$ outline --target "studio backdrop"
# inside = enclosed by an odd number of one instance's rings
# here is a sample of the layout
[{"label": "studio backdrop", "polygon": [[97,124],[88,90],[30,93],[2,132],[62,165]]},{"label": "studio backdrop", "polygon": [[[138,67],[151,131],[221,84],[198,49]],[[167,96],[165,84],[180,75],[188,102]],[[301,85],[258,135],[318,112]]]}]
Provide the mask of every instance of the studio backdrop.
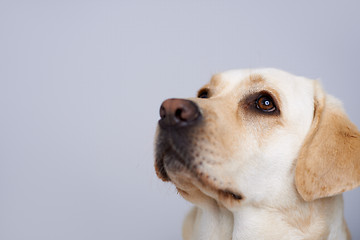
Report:
[{"label": "studio backdrop", "polygon": [[[182,220],[191,205],[179,196],[171,184],[161,182],[154,173],[153,144],[161,101],[171,97],[194,97],[197,91],[215,73],[230,69],[269,67],[279,68],[298,75],[320,80],[325,90],[343,101],[345,109],[353,122],[360,127],[359,96],[360,17],[358,1],[211,1],[162,1],[118,0],[32,1],[0,0],[0,240],[76,240],[163,239],[180,240]],[[360,239],[360,189],[345,193],[345,216],[354,239]]]}]

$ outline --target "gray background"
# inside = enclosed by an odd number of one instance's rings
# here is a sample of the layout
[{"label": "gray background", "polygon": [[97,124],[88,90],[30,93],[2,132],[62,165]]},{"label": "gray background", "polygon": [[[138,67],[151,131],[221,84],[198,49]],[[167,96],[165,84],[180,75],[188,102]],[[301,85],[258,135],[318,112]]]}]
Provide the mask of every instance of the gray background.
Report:
[{"label": "gray background", "polygon": [[[174,187],[157,179],[153,167],[153,138],[161,102],[168,97],[183,97],[194,96],[196,91],[213,73],[234,68],[277,67],[299,75],[315,78],[321,78],[325,89],[342,100],[352,121],[360,127],[359,101],[360,5],[355,1],[129,1],[0,1],[0,240],[39,239],[180,239],[182,218],[190,205],[177,194]],[[360,188],[345,194],[346,217],[355,240],[360,238]]]}]

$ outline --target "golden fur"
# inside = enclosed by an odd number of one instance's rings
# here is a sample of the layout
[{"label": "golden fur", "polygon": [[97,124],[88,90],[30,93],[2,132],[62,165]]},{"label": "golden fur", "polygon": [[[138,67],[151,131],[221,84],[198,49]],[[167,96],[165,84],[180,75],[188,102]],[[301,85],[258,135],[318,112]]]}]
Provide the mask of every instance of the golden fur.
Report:
[{"label": "golden fur", "polygon": [[360,184],[360,135],[356,127],[347,117],[343,111],[339,102],[332,98],[317,93],[321,96],[315,96],[315,115],[313,125],[298,158],[296,170],[296,185],[299,192],[306,201],[310,201],[316,199],[335,195],[354,188]]}]

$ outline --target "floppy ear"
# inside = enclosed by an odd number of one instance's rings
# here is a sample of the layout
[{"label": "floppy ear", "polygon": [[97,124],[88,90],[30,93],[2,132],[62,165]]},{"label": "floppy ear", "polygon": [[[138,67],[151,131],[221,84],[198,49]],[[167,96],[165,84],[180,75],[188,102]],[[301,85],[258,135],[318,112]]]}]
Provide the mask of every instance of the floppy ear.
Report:
[{"label": "floppy ear", "polygon": [[319,85],[315,83],[315,96],[314,100],[315,104],[314,115],[314,119],[309,133],[300,151],[296,167],[295,181],[297,189],[300,194],[305,201],[310,201],[321,198],[335,195],[354,188],[360,185],[360,134],[356,126],[347,117],[339,101],[329,95],[325,95]]}]

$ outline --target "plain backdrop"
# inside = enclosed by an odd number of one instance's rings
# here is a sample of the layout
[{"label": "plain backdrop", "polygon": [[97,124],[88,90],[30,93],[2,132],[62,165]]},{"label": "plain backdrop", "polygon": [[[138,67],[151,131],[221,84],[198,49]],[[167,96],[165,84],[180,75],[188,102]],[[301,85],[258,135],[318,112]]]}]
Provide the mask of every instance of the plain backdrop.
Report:
[{"label": "plain backdrop", "polygon": [[[171,184],[163,183],[156,177],[153,166],[153,142],[159,107],[163,100],[170,97],[191,97],[216,72],[236,68],[274,67],[311,78],[319,78],[327,91],[342,100],[351,120],[360,127],[359,99],[360,41],[360,5],[358,1],[157,1],[99,1],[92,0],[54,1],[0,1],[0,240],[53,240],[144,239],[181,240],[181,226],[184,215],[191,205],[181,198]],[[345,193],[345,215],[354,239],[360,239],[360,189]]]}]

